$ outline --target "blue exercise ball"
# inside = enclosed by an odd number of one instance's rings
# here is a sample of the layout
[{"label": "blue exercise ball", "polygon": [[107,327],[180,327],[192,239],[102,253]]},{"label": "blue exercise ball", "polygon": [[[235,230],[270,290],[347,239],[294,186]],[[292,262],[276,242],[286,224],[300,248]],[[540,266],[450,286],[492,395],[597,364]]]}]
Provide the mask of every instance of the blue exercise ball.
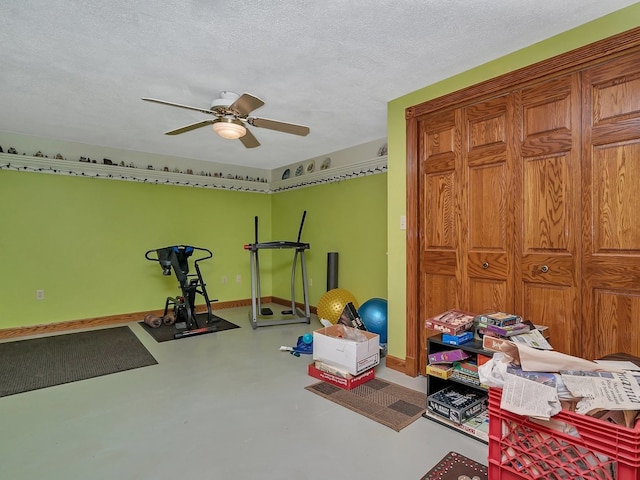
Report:
[{"label": "blue exercise ball", "polygon": [[388,322],[387,313],[388,311],[387,300],[380,298],[372,298],[363,303],[358,310],[359,315],[368,331],[378,334],[380,337],[380,343],[385,344],[387,343],[387,330]]}]

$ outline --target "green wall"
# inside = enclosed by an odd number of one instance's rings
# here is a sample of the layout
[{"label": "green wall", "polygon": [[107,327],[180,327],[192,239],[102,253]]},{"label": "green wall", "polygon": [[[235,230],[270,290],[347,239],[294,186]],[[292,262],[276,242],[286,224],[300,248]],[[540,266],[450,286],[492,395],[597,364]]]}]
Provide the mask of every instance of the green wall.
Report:
[{"label": "green wall", "polygon": [[[0,170],[0,245],[3,273],[1,282],[4,299],[0,320],[0,329],[162,309],[167,296],[179,293],[175,276],[164,277],[158,264],[143,259],[147,250],[175,244],[189,244],[213,250],[214,259],[200,263],[210,297],[223,301],[249,299],[251,294],[249,256],[243,245],[254,241],[254,217],[259,216],[260,241],[296,239],[302,210],[308,211],[302,239],[312,244],[307,256],[308,273],[314,282],[310,290],[311,304],[315,305],[326,289],[326,251],[340,251],[340,282],[359,298],[386,297],[386,173],[276,194],[251,193],[36,173]],[[262,294],[289,298],[292,250],[260,253]],[[36,300],[37,289],[45,290],[45,300]]]},{"label": "green wall", "polygon": [[[305,254],[309,279],[312,284],[309,289],[310,303],[315,306],[326,291],[327,273],[327,252],[339,252],[338,286],[351,292],[360,304],[373,297],[387,298],[387,255],[386,232],[387,174],[377,174],[344,181],[283,192],[273,196],[273,240],[296,240],[302,212],[306,210],[307,214],[301,240],[310,243],[310,249]],[[273,251],[273,289],[275,297],[290,298],[290,276],[293,253],[289,251]],[[302,290],[297,286],[297,298],[302,301]]]},{"label": "green wall", "polygon": [[399,218],[406,213],[406,154],[405,109],[412,106],[554,56],[636,27],[640,25],[640,2],[631,6],[541,42],[394,100],[388,104],[388,214],[388,245],[389,251],[388,270],[389,332],[389,355],[404,359],[406,352],[406,233],[397,229]]},{"label": "green wall", "polygon": [[[164,277],[157,262],[146,261],[143,256],[147,250],[175,244],[188,244],[213,250],[214,259],[200,263],[210,297],[225,301],[250,297],[249,256],[241,246],[253,240],[253,214],[270,222],[271,208],[268,195],[197,188],[180,187],[1,170],[0,175],[0,217],[2,224],[0,239],[3,273],[1,282],[4,299],[0,320],[0,328],[33,325],[164,308],[165,297],[179,292],[175,276]],[[36,301],[36,289],[45,290],[45,300]],[[236,282],[236,275],[241,275],[241,283]],[[264,288],[271,289],[267,278]],[[222,284],[223,275],[229,280]]]}]

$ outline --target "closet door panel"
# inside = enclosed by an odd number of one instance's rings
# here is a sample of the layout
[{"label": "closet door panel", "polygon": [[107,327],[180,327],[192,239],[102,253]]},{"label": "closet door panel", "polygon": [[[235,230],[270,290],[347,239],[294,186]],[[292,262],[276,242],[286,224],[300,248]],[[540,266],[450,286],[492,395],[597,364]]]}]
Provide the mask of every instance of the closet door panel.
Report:
[{"label": "closet door panel", "polygon": [[[595,288],[593,292],[594,309],[603,320],[596,323],[593,335],[595,339],[596,351],[613,353],[624,352],[640,352],[640,338],[636,332],[638,328],[638,319],[640,319],[640,296],[637,292],[602,288]],[[607,353],[598,354],[599,357]]]},{"label": "closet door panel", "polygon": [[422,374],[426,373],[427,358],[426,351],[427,337],[441,333],[436,331],[424,328],[424,320],[453,308],[454,308],[450,299],[459,297],[458,288],[458,283],[455,276],[451,274],[447,268],[442,269],[434,268],[424,272],[421,277],[420,311],[424,313],[421,318],[421,344],[426,348],[421,348],[419,354],[419,369]]},{"label": "closet door panel", "polygon": [[576,258],[574,243],[579,231],[577,225],[572,231],[567,228],[577,206],[572,203],[570,163],[571,159],[566,155],[545,157],[534,157],[525,159],[523,165],[523,180],[524,201],[522,205],[523,211],[523,252],[521,260],[522,282],[532,281],[540,284],[559,285],[578,285],[574,274],[575,268],[580,262]]},{"label": "closet door panel", "polygon": [[469,106],[463,110],[463,156],[464,174],[461,211],[463,230],[461,236],[461,245],[465,258],[466,275],[465,308],[470,312],[481,313],[493,310],[513,311],[514,305],[513,261],[514,229],[513,213],[514,197],[511,189],[513,182],[513,156],[509,146],[513,131],[513,99],[507,95]]},{"label": "closet door panel", "polygon": [[472,278],[470,280],[470,295],[468,311],[475,313],[484,313],[494,311],[505,311],[503,307],[507,302],[510,296],[506,289],[506,283],[503,281],[497,281],[484,278]]},{"label": "closet door panel", "polygon": [[[517,144],[520,160],[521,200],[518,204],[518,218],[521,225],[521,249],[516,270],[516,309],[526,318],[537,324],[547,325],[553,335],[552,344],[557,351],[578,356],[582,348],[580,336],[580,234],[580,100],[578,75],[569,75],[519,91],[519,124],[521,141]],[[575,335],[565,335],[570,329]]]},{"label": "closet door panel", "polygon": [[596,254],[603,254],[637,250],[640,245],[640,232],[636,218],[640,212],[640,197],[638,189],[640,184],[636,183],[640,178],[640,143],[600,146],[594,148],[592,166],[598,182],[593,185],[593,208],[596,215],[593,231],[592,252]]},{"label": "closet door panel", "polygon": [[[419,320],[422,324],[428,318],[453,308],[460,308],[462,295],[459,244],[459,229],[460,151],[459,115],[455,110],[426,116],[418,121],[420,180],[418,189],[419,209],[419,237],[420,279]],[[419,372],[426,372],[426,337],[438,333],[423,327],[420,335]]]},{"label": "closet door panel", "polygon": [[528,312],[527,318],[535,319],[537,318],[554,319],[543,323],[549,327],[550,342],[556,351],[567,353],[575,349],[571,344],[581,340],[574,326],[575,320],[572,316],[575,306],[575,295],[574,290],[571,286],[553,285],[546,283],[525,282],[524,287],[523,298],[524,304],[524,311]]},{"label": "closet door panel", "polygon": [[640,318],[639,314],[640,280],[640,168],[640,54],[633,54],[587,70],[583,74],[585,115],[583,127],[585,138],[585,150],[583,184],[584,200],[583,259],[583,314],[586,326],[594,334],[589,336],[588,353],[593,358],[620,351],[640,356]]},{"label": "closet door panel", "polygon": [[423,178],[424,187],[422,200],[425,222],[421,231],[422,251],[433,250],[454,252],[457,244],[455,221],[455,197],[456,177],[453,171],[445,172],[436,171],[432,173],[427,171]]}]

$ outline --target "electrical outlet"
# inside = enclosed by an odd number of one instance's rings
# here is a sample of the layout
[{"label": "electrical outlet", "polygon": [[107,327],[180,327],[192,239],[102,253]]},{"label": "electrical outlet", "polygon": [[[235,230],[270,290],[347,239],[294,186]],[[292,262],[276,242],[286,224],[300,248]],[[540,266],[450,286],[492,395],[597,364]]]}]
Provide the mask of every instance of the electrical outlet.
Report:
[{"label": "electrical outlet", "polygon": [[44,290],[40,289],[38,290],[36,290],[36,299],[37,301],[41,301],[45,299],[45,294]]},{"label": "electrical outlet", "polygon": [[242,280],[241,275],[237,275],[236,277],[236,281],[237,283],[241,283]]},{"label": "electrical outlet", "polygon": [[401,215],[400,218],[400,230],[406,230],[406,217],[405,215]]},{"label": "electrical outlet", "polygon": [[221,280],[222,284],[226,284],[227,282],[227,276],[222,276]]},{"label": "electrical outlet", "polygon": [[312,287],[313,285],[313,279],[311,278],[309,278],[308,284],[309,282],[309,287]]}]

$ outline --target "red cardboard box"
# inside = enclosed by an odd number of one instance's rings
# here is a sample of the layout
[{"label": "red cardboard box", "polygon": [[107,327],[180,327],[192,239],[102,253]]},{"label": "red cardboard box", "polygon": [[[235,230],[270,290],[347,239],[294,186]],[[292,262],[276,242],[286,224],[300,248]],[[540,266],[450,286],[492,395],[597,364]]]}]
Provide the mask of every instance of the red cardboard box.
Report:
[{"label": "red cardboard box", "polygon": [[308,374],[313,377],[326,382],[343,389],[350,390],[375,378],[375,371],[373,367],[356,376],[350,376],[350,378],[345,378],[317,369],[312,362],[308,367]]}]

